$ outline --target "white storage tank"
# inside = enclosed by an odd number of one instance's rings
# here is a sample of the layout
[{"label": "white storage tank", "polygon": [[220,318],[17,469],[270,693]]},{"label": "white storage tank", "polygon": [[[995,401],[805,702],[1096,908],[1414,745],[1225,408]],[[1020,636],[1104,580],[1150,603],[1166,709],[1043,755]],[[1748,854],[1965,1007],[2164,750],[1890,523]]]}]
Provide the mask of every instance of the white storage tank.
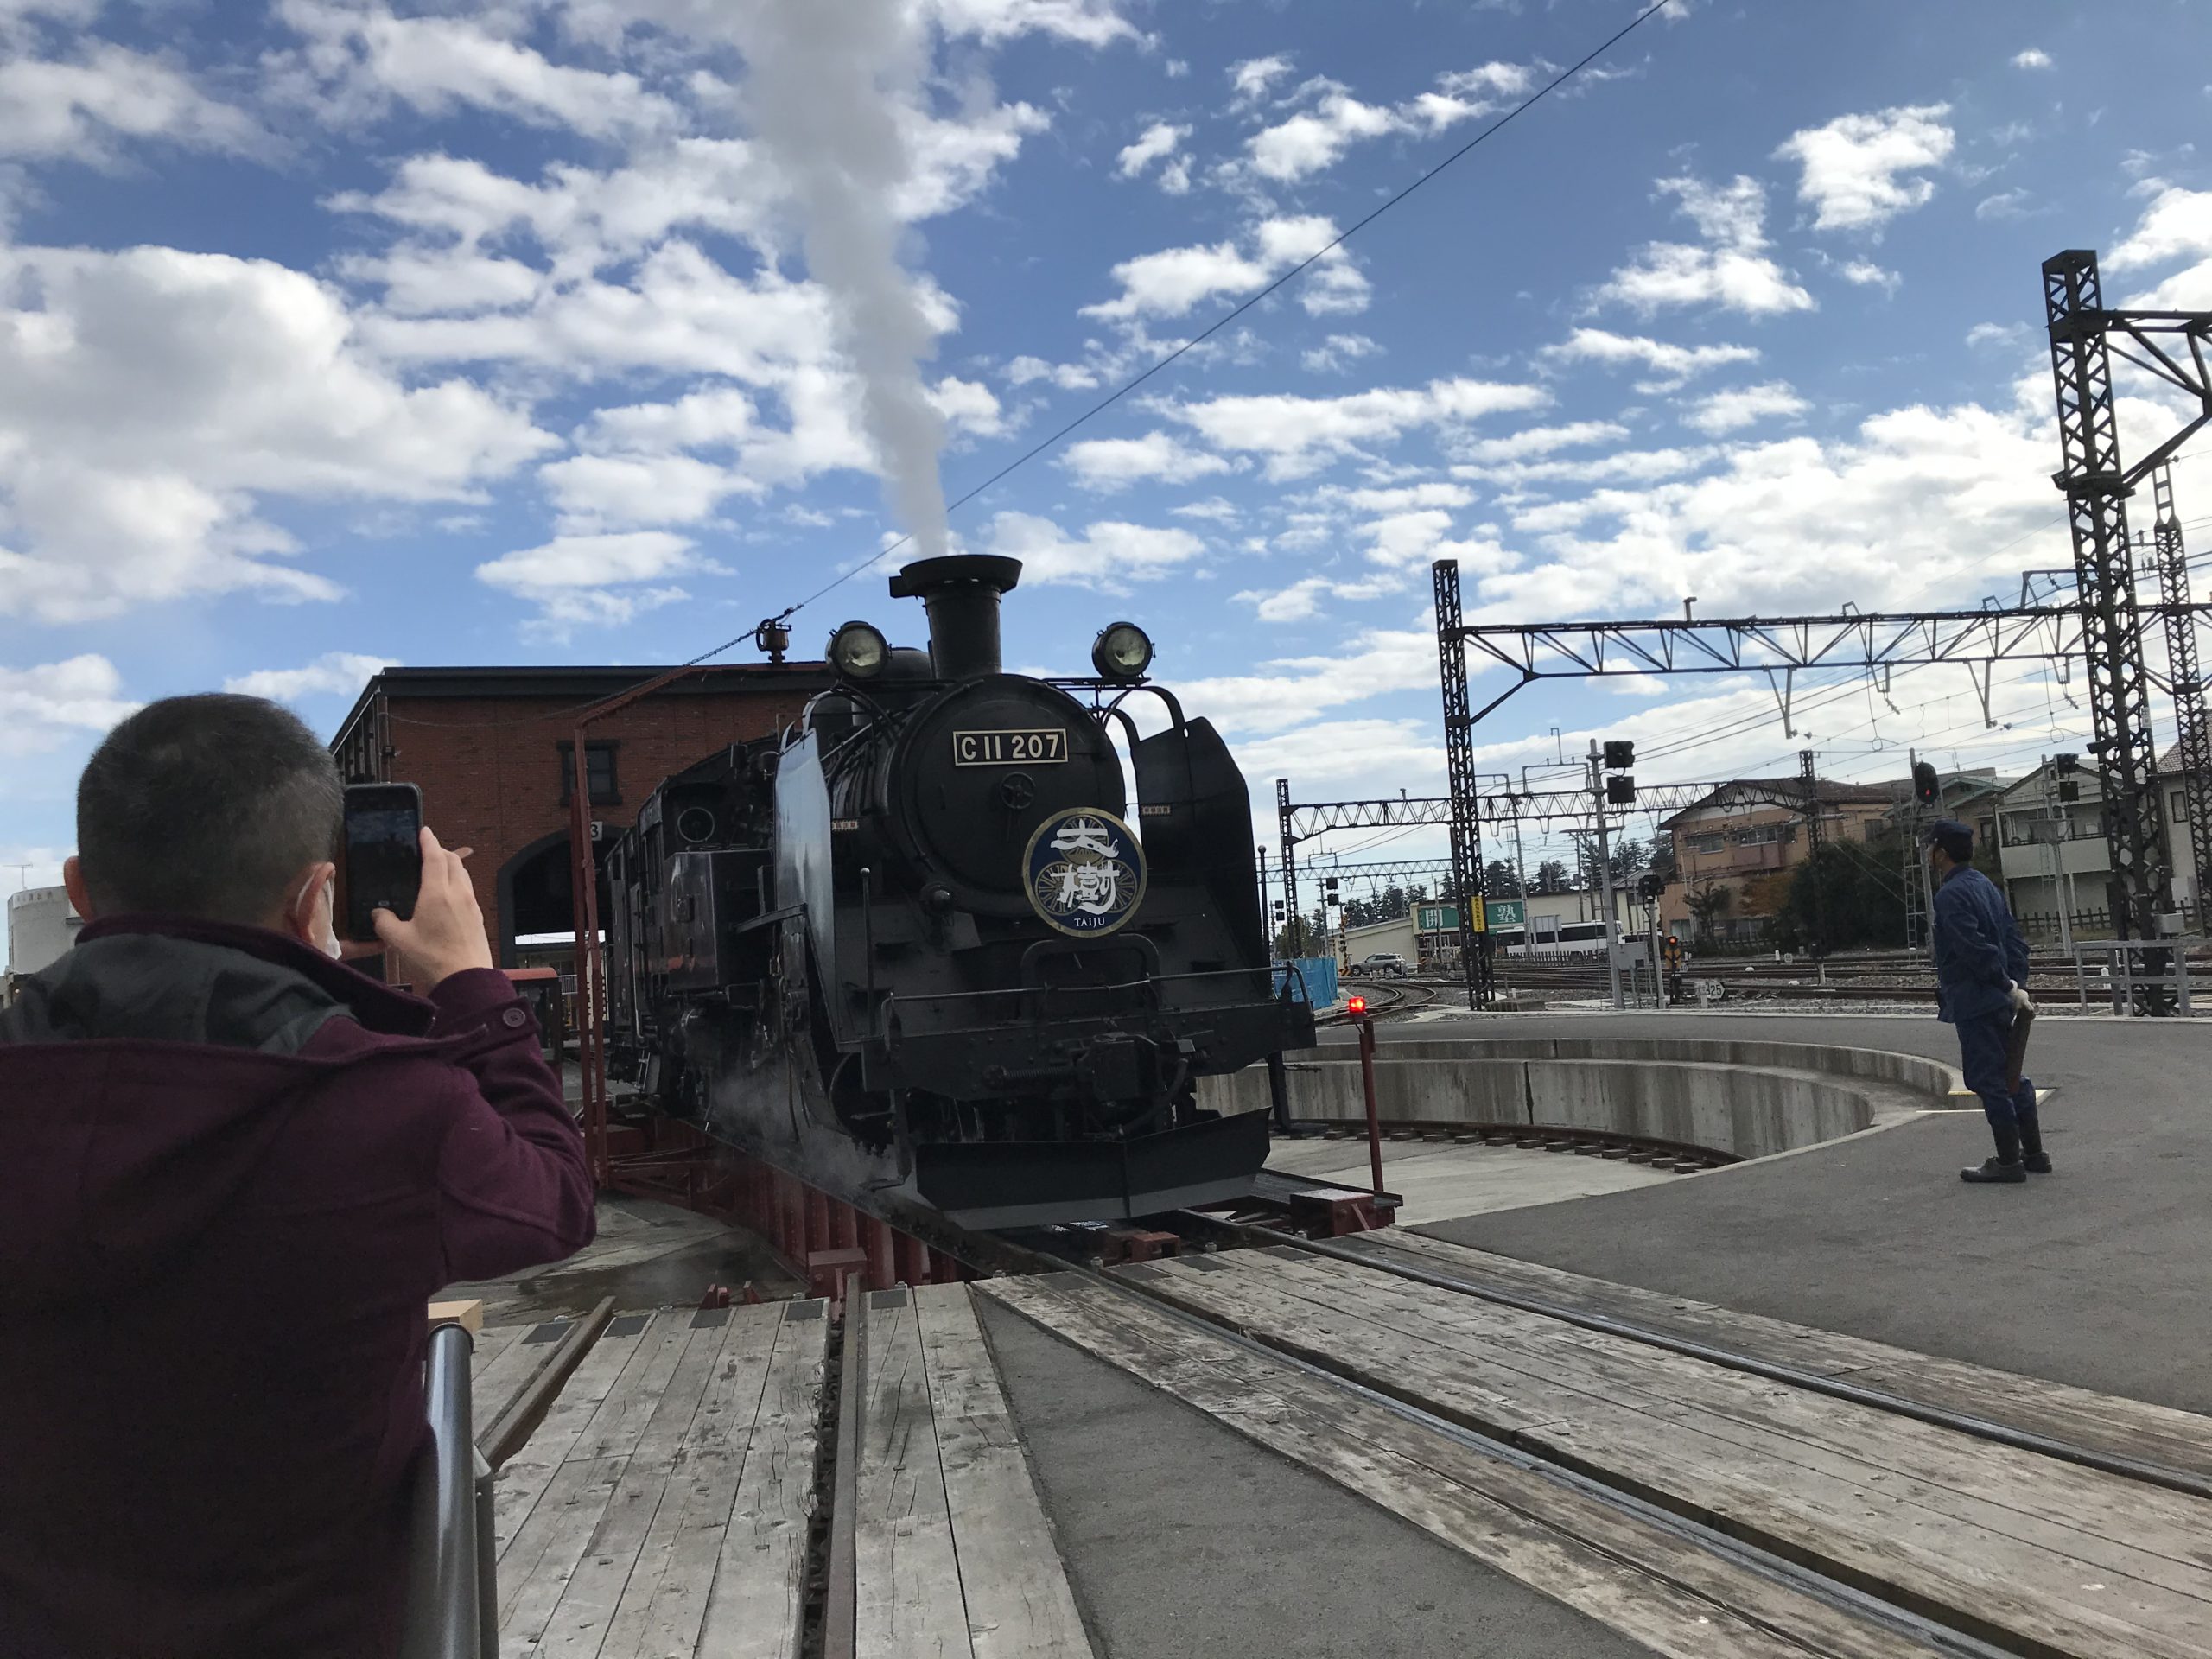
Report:
[{"label": "white storage tank", "polygon": [[6,911],[8,931],[7,972],[12,979],[38,972],[55,961],[69,948],[82,924],[61,886],[22,890],[8,895]]}]

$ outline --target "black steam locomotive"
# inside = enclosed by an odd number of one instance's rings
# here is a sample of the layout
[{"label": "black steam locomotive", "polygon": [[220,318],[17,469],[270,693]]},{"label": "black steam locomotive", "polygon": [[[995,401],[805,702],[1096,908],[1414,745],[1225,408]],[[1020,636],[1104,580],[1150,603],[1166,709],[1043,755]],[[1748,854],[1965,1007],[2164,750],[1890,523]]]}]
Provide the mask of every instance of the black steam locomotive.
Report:
[{"label": "black steam locomotive", "polygon": [[[1312,1041],[1311,1010],[1273,988],[1255,883],[1248,791],[1222,739],[1145,677],[1153,650],[1141,629],[1121,622],[1099,635],[1093,678],[1039,680],[1001,671],[998,607],[1021,570],[1014,559],[960,555],[912,563],[890,582],[891,595],[925,601],[931,648],[894,648],[868,623],[845,624],[829,645],[836,681],[781,737],[734,745],[664,781],[610,853],[609,1072],[711,1135],[889,1219],[939,1214],[969,1227],[1123,1218],[1241,1194],[1265,1160],[1266,1116],[1217,1116],[1198,1106],[1195,1081]],[[1166,727],[1143,737],[1122,704],[1140,690],[1164,704]],[[1116,732],[1132,759],[1137,804],[1132,814]]]}]

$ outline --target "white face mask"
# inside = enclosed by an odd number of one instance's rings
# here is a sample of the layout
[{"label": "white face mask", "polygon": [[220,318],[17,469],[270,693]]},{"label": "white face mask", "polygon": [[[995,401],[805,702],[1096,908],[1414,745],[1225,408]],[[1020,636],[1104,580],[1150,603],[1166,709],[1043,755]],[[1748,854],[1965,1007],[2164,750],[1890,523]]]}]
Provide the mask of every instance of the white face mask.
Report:
[{"label": "white face mask", "polygon": [[332,960],[343,960],[342,944],[335,933],[333,918],[334,911],[334,874],[323,882],[321,892],[310,898],[311,883],[302,889],[298,902],[300,906],[312,905],[315,916],[321,924],[324,938],[313,942]]}]

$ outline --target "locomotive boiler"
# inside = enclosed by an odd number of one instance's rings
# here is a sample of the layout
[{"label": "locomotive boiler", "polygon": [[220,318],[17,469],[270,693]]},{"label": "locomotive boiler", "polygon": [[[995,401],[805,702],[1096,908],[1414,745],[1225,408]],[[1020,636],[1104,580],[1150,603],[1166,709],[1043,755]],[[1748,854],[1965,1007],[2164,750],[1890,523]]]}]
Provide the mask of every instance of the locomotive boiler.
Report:
[{"label": "locomotive boiler", "polygon": [[[1196,1082],[1312,1041],[1311,1009],[1271,983],[1244,781],[1218,734],[1147,677],[1152,645],[1134,625],[1117,622],[1099,635],[1090,678],[1009,675],[1001,664],[1000,603],[1020,575],[1015,559],[958,555],[910,564],[890,582],[892,597],[921,599],[930,623],[927,650],[896,647],[866,621],[839,627],[827,653],[836,681],[779,737],[731,745],[663,782],[610,853],[609,1065],[663,1110],[887,1219],[940,1215],[974,1228],[1125,1218],[1241,1195],[1266,1158],[1265,1115],[1217,1116],[1197,1103]],[[1135,698],[1153,703],[1148,735],[1131,715]]]}]

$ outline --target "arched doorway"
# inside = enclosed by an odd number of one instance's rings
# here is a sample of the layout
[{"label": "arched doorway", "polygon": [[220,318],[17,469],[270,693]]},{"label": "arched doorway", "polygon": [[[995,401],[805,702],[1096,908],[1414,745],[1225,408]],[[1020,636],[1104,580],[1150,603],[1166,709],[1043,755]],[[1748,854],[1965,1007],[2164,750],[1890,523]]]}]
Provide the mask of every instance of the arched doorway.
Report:
[{"label": "arched doorway", "polygon": [[[496,882],[499,930],[499,958],[501,967],[549,966],[573,974],[575,963],[573,884],[569,834],[564,830],[534,841],[514,855],[499,870]],[[611,903],[604,865],[613,843],[603,840],[593,848],[599,871],[598,903],[603,933]]]}]

